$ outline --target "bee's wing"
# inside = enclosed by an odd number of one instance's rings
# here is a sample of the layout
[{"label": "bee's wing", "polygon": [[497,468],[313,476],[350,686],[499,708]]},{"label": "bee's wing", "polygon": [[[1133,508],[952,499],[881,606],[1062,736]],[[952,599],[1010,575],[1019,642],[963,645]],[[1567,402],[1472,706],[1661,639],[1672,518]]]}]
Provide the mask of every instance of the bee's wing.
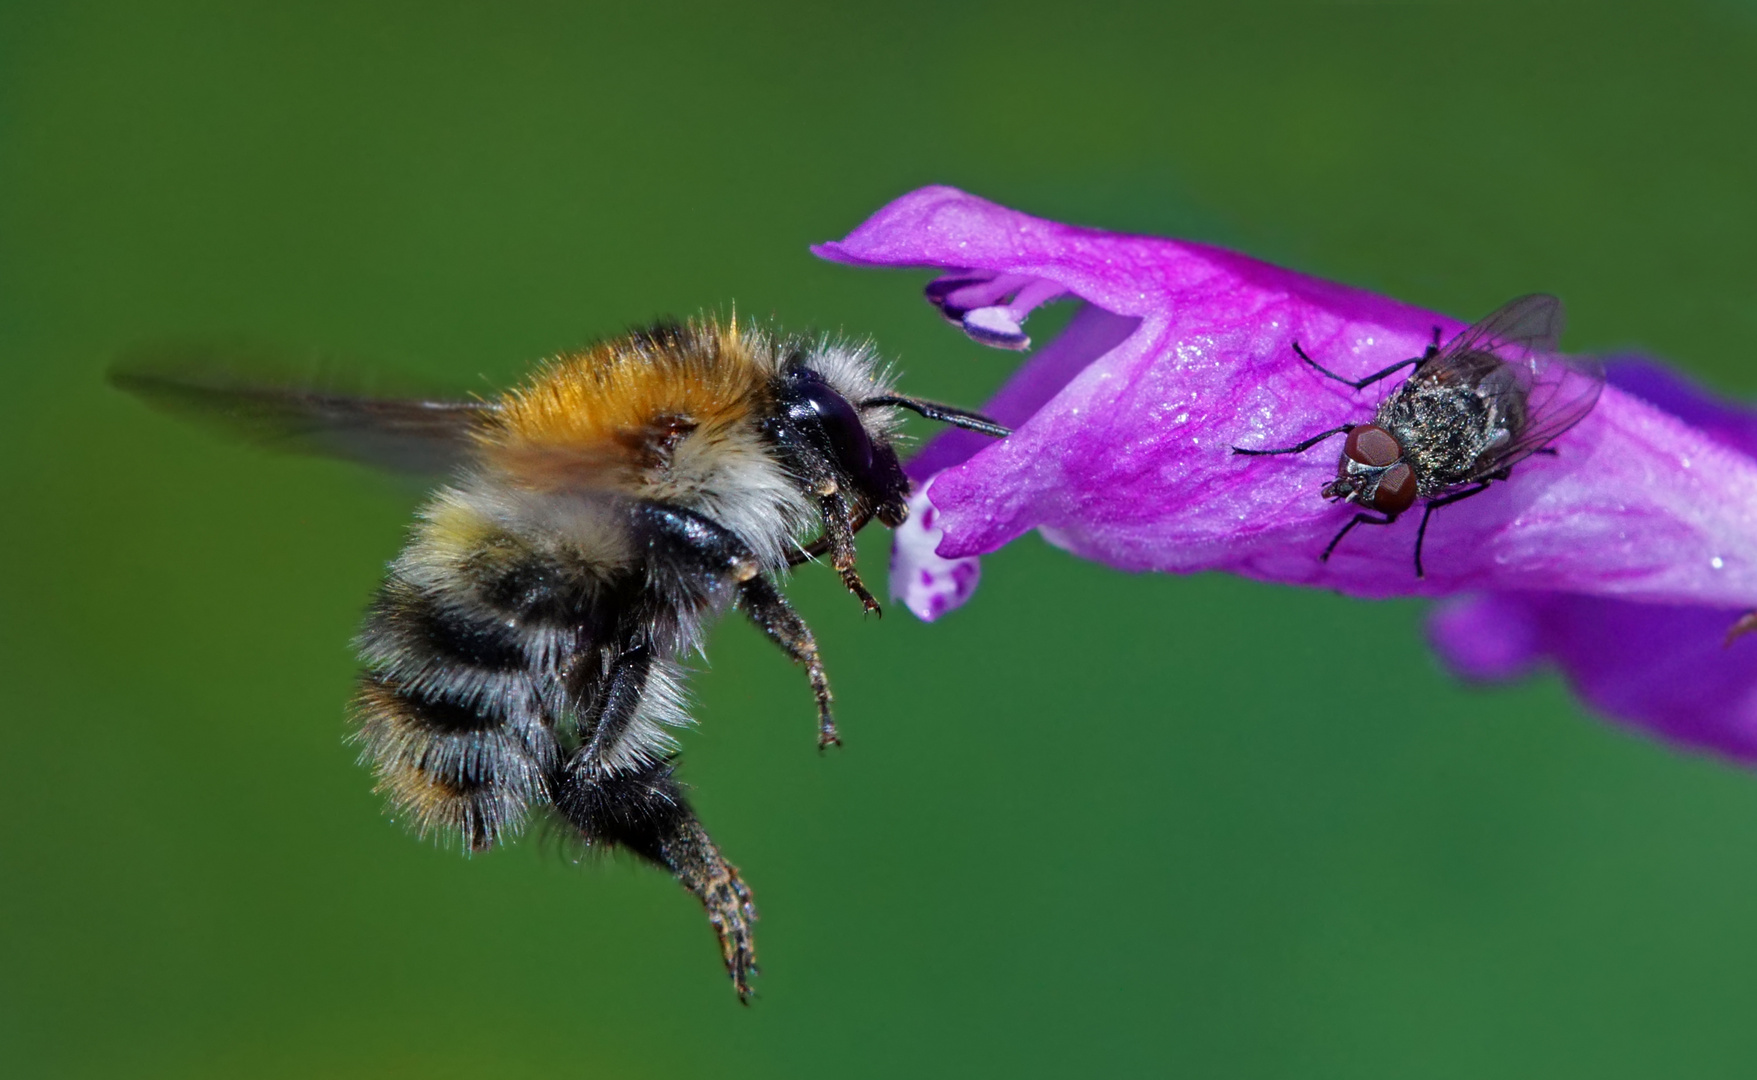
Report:
[{"label": "bee's wing", "polygon": [[109,370],[109,381],[158,409],[274,450],[341,458],[397,472],[437,475],[453,471],[472,453],[471,433],[496,412],[493,404],[465,399],[377,397],[311,382],[242,373],[238,366],[211,362],[205,355],[188,353],[173,357],[156,354],[128,359]]},{"label": "bee's wing", "polygon": [[1443,364],[1448,358],[1470,353],[1487,353],[1511,364],[1535,355],[1556,353],[1564,324],[1564,310],[1559,298],[1546,294],[1530,294],[1512,300],[1454,337],[1429,364]]},{"label": "bee's wing", "polygon": [[1530,356],[1520,362],[1507,364],[1508,376],[1503,382],[1524,395],[1524,423],[1507,444],[1496,449],[1489,460],[1480,463],[1473,480],[1483,478],[1524,458],[1541,448],[1583,419],[1595,406],[1605,381],[1604,367],[1596,358],[1567,356],[1551,353]]}]

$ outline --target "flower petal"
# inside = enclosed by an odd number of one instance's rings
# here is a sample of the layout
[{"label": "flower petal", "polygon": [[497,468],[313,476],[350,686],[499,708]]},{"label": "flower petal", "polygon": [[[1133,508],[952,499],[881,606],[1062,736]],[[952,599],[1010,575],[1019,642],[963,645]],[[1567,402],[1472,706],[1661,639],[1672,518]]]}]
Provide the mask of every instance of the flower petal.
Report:
[{"label": "flower petal", "polygon": [[1015,427],[1015,433],[940,471],[930,496],[945,534],[937,554],[954,559],[991,551],[1031,528],[1074,553],[1129,570],[1228,570],[1264,580],[1328,587],[1356,596],[1441,595],[1467,590],[1555,590],[1733,609],[1757,606],[1757,461],[1720,439],[1612,386],[1591,415],[1555,442],[1559,455],[1522,461],[1513,480],[1436,515],[1427,536],[1425,581],[1412,570],[1415,520],[1350,535],[1327,564],[1317,558],[1355,509],[1327,503],[1318,492],[1335,473],[1335,443],[1287,457],[1241,458],[1231,447],[1282,447],[1341,424],[1368,421],[1384,389],[1358,391],[1321,377],[1294,355],[1293,342],[1333,370],[1355,377],[1422,353],[1437,328],[1450,335],[1463,324],[1381,296],[1302,275],[1204,245],[1108,233],[1042,221],[948,188],[927,188],[890,203],[843,241],[815,248],[821,256],[861,265],[933,267],[969,279],[1025,278],[1049,282],[1100,309],[1135,322],[1132,332],[1069,378]]},{"label": "flower petal", "polygon": [[1629,355],[1607,359],[1606,370],[1609,384],[1645,401],[1699,430],[1708,433],[1732,449],[1748,456],[1757,457],[1757,412],[1750,407],[1723,402],[1697,384],[1645,356]]},{"label": "flower petal", "polygon": [[973,557],[948,559],[934,552],[943,535],[937,526],[937,512],[926,496],[930,481],[918,486],[909,503],[910,514],[907,520],[895,530],[889,579],[891,595],[918,617],[930,622],[965,602],[973,592],[980,579],[980,560]]},{"label": "flower petal", "polygon": [[1726,631],[1739,616],[1738,610],[1636,603],[1609,598],[1552,593],[1499,593],[1458,599],[1441,606],[1430,620],[1430,636],[1437,651],[1453,670],[1467,677],[1498,680],[1518,675],[1545,661],[1557,667],[1581,699],[1611,719],[1687,748],[1712,752],[1757,765],[1757,637],[1748,636],[1723,646]]},{"label": "flower petal", "polygon": [[[1505,592],[1459,597],[1437,607],[1428,628],[1435,648],[1450,667],[1467,678],[1497,681],[1516,677],[1546,663],[1556,666],[1581,698],[1611,718],[1684,747],[1718,753],[1746,763],[1757,763],[1757,636],[1728,642],[1725,636],[1742,613],[1739,609],[1649,604],[1552,592]],[[1757,455],[1757,412],[1723,403],[1688,381],[1647,359],[1623,358],[1606,364],[1610,384],[1637,395],[1737,451]]]}]

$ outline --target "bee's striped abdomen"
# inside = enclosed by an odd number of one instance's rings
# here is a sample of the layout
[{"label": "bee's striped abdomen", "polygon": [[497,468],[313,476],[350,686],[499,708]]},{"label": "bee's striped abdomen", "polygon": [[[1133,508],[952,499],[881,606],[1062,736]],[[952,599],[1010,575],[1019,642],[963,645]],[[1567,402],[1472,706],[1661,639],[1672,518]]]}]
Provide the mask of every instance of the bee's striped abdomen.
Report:
[{"label": "bee's striped abdomen", "polygon": [[410,691],[380,674],[365,673],[354,702],[362,739],[377,774],[380,789],[397,810],[412,815],[420,833],[438,831],[461,836],[472,850],[483,850],[519,828],[530,804],[548,799],[546,776],[557,754],[553,734],[538,723],[517,723]]},{"label": "bee's striped abdomen", "polygon": [[482,850],[519,829],[530,806],[550,801],[550,786],[573,715],[563,685],[578,656],[596,645],[604,598],[590,575],[528,545],[479,514],[464,500],[443,495],[378,592],[357,645],[367,667],[355,700],[360,740],[394,809],[412,816],[417,831],[459,834],[471,849]]}]

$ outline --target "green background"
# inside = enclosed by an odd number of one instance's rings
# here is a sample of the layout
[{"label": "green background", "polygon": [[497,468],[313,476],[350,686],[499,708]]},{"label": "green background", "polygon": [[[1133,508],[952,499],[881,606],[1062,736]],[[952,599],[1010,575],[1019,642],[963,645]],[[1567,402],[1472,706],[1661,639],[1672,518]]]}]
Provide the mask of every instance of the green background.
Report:
[{"label": "green background", "polygon": [[[1224,578],[1128,577],[1025,539],[989,559],[976,601],[940,624],[865,619],[828,573],[803,574],[792,590],[827,652],[848,746],[819,757],[804,677],[739,621],[714,632],[683,767],[705,820],[758,893],[763,977],[754,1007],[737,1006],[698,907],[667,878],[625,860],[586,862],[536,839],[468,861],[387,823],[343,737],[352,630],[418,494],[343,464],[268,457],[171,423],[101,384],[107,360],[141,341],[237,338],[464,385],[504,385],[536,358],[658,314],[721,307],[875,337],[917,393],[977,404],[1015,358],[968,344],[919,300],[920,276],[823,265],[805,252],[915,185],[945,181],[1054,219],[1200,238],[1471,318],[1529,289],[1567,298],[1573,349],[1649,346],[1730,392],[1757,393],[1757,14],[1740,6],[1261,5],[1234,12],[1038,4],[869,6],[12,3],[0,8],[0,507],[0,1074],[22,1077],[1218,1076],[1223,1077],[1748,1076],[1757,1042],[1757,777],[1632,738],[1586,715],[1552,676],[1493,690],[1457,686],[1424,649],[1418,603],[1365,604]],[[878,579],[887,541],[875,529],[862,548]]]}]

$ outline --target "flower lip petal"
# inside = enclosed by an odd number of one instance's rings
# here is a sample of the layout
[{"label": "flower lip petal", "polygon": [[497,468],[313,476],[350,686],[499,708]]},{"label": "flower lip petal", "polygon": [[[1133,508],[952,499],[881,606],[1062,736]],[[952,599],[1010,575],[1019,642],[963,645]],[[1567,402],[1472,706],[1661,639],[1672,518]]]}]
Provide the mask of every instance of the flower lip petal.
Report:
[{"label": "flower lip petal", "polygon": [[[1097,306],[1083,305],[1076,311],[1063,331],[1029,358],[984,407],[984,414],[1015,430],[1024,425],[1076,376],[1128,339],[1141,324],[1138,318],[1118,316]],[[907,472],[919,481],[997,446],[993,438],[973,432],[953,430],[938,435],[907,463]]]},{"label": "flower lip petal", "polygon": [[931,622],[967,601],[980,580],[980,560],[976,558],[946,559],[934,553],[941,535],[937,525],[937,513],[928,498],[929,478],[910,496],[910,515],[896,530],[889,579],[892,596],[922,620]]}]

